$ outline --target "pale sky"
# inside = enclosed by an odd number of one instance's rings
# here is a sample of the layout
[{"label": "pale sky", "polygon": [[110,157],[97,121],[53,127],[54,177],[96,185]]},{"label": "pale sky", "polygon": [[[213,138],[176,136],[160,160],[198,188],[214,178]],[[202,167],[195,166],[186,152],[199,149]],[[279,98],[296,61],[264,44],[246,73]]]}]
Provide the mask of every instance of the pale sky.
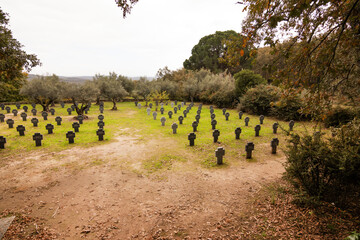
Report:
[{"label": "pale sky", "polygon": [[13,32],[13,36],[23,45],[26,52],[36,54],[42,63],[41,67],[32,68],[31,74],[56,74],[62,76],[92,76],[97,73],[106,74],[113,71],[119,74],[127,76],[155,76],[158,69],[167,66],[172,70],[182,68],[184,60],[190,57],[192,48],[202,37],[219,31],[234,30],[240,33],[242,21],[247,13],[242,12],[243,6],[236,4],[237,0],[140,0],[134,7],[130,15],[123,19],[121,9],[117,7],[114,0],[0,0],[0,7],[10,15],[10,28]]}]

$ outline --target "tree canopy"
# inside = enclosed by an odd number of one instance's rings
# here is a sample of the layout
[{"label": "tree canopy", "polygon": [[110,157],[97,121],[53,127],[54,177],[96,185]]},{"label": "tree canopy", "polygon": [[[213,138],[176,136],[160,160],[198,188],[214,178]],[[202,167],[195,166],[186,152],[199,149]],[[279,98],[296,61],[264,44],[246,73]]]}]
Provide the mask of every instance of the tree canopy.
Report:
[{"label": "tree canopy", "polygon": [[123,17],[125,18],[127,14],[129,14],[130,13],[132,8],[138,1],[139,0],[115,0],[116,4],[123,10]]},{"label": "tree canopy", "polygon": [[23,46],[12,35],[12,31],[8,28],[9,20],[7,12],[6,14],[0,7],[0,93],[0,101],[6,101],[19,100],[19,91],[21,87],[24,83],[27,75],[23,70],[30,71],[32,67],[34,67],[40,64],[40,62],[34,54],[27,54],[22,48]]}]

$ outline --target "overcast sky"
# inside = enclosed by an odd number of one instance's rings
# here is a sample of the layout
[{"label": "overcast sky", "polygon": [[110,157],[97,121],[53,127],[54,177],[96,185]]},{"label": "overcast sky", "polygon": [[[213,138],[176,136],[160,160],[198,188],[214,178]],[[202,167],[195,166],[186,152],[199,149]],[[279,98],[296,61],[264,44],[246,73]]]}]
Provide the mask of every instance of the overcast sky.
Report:
[{"label": "overcast sky", "polygon": [[240,33],[241,23],[246,14],[242,12],[242,5],[236,4],[237,0],[140,0],[134,7],[130,15],[123,19],[121,9],[117,7],[114,0],[1,0],[0,5],[3,11],[10,14],[10,28],[13,32],[14,37],[22,43],[26,52],[36,54],[41,61],[43,66],[34,68],[30,73],[37,74],[55,74],[63,76],[91,76],[97,73],[107,74],[111,71],[128,76],[155,76],[158,69],[167,66],[172,70],[181,69],[183,61],[191,56],[191,50],[201,38],[217,31],[234,30]]}]

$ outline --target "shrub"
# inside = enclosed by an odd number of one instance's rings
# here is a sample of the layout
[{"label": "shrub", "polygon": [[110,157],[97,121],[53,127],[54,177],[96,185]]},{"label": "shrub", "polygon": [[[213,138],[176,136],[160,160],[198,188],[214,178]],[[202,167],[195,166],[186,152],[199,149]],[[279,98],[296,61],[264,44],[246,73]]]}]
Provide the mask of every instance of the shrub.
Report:
[{"label": "shrub", "polygon": [[236,96],[240,97],[247,92],[247,90],[256,86],[260,84],[266,84],[267,82],[261,75],[257,74],[256,75],[253,71],[246,69],[239,72],[234,75],[235,81],[235,90]]},{"label": "shrub", "polygon": [[248,90],[240,100],[240,104],[239,105],[240,110],[251,113],[261,115],[259,114],[266,115],[270,112],[273,103],[277,101],[279,98],[279,88],[269,85],[259,85],[255,87]]},{"label": "shrub", "polygon": [[356,120],[343,126],[335,131],[335,137],[329,139],[325,139],[324,135],[318,134],[311,135],[307,134],[302,137],[296,134],[292,135],[288,145],[286,167],[286,177],[295,187],[301,191],[305,191],[309,196],[330,202],[334,202],[344,207],[352,199],[358,198],[360,179],[360,121]]},{"label": "shrub", "polygon": [[310,117],[306,115],[301,114],[300,111],[303,106],[302,101],[300,96],[296,94],[292,94],[294,95],[288,95],[290,96],[280,98],[280,100],[276,102],[271,110],[271,115],[279,119],[287,121],[292,120],[302,120],[309,119]]},{"label": "shrub", "polygon": [[336,107],[328,114],[324,121],[325,127],[338,127],[349,122],[353,120],[355,116],[355,113],[349,109],[338,107]]}]

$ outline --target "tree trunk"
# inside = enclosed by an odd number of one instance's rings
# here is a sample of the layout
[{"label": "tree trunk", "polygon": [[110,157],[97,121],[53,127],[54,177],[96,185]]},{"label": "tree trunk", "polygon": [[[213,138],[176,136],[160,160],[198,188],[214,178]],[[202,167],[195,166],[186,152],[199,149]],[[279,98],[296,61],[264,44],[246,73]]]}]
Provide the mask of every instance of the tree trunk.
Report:
[{"label": "tree trunk", "polygon": [[113,102],[113,106],[112,110],[117,110],[116,104],[116,100],[114,99],[111,101]]}]

